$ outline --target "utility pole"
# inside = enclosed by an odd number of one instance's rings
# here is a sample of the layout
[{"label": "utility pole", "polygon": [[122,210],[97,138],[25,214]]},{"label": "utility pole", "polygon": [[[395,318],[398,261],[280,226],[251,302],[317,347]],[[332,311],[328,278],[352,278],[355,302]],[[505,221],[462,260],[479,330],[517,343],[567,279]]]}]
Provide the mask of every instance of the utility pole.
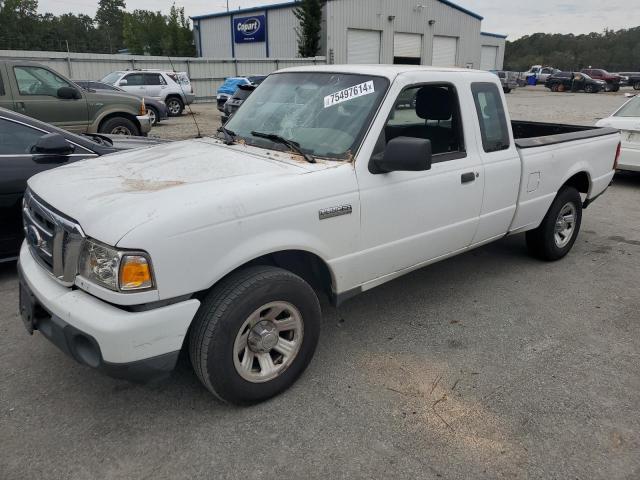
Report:
[{"label": "utility pole", "polygon": [[226,9],[228,13],[229,11],[229,0],[226,0]]}]

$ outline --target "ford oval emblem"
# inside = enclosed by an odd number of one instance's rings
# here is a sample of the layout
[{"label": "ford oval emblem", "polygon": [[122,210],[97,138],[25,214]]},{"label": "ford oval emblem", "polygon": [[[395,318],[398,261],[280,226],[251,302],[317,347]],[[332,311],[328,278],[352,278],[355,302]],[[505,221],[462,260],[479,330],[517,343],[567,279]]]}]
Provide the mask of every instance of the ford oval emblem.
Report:
[{"label": "ford oval emblem", "polygon": [[27,243],[35,248],[41,249],[44,245],[44,241],[38,230],[34,225],[30,225],[27,229],[26,234]]},{"label": "ford oval emblem", "polygon": [[238,31],[247,36],[252,35],[259,31],[261,26],[261,21],[257,18],[249,18],[244,21],[237,24]]}]

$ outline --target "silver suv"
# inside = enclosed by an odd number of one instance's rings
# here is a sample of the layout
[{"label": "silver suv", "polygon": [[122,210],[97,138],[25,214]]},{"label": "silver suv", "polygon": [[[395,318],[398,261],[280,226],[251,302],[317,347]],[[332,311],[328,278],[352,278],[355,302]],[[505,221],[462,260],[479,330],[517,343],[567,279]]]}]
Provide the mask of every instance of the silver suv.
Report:
[{"label": "silver suv", "polygon": [[125,71],[117,71],[110,73],[100,80],[102,82],[116,86],[126,91],[140,96],[151,97],[162,101],[166,104],[168,112],[170,116],[178,116],[182,114],[185,106],[193,103],[195,97],[190,88],[185,88],[185,84],[176,82],[172,77],[176,75],[175,73],[156,70],[129,70]]}]

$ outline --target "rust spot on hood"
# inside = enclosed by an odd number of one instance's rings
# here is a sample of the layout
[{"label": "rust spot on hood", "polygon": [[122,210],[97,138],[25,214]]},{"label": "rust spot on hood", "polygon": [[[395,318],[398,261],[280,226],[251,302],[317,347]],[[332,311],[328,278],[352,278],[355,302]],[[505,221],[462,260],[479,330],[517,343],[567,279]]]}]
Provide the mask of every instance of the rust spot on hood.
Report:
[{"label": "rust spot on hood", "polygon": [[184,181],[172,180],[155,180],[133,179],[125,179],[123,182],[124,191],[157,191],[181,185],[185,183]]}]

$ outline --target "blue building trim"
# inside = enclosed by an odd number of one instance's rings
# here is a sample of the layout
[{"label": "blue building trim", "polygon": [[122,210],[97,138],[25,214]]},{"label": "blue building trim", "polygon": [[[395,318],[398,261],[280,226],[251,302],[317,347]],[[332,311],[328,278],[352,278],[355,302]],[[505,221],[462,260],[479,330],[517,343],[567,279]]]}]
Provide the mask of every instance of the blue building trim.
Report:
[{"label": "blue building trim", "polygon": [[261,11],[265,11],[279,9],[293,7],[299,4],[301,2],[295,1],[289,2],[248,8],[226,12],[222,12],[190,17],[193,20],[199,20],[204,19],[238,15],[239,14],[245,14],[257,12]]},{"label": "blue building trim", "polygon": [[229,15],[230,24],[230,28],[231,48],[231,58],[235,58],[235,39],[234,32],[233,15]]},{"label": "blue building trim", "polygon": [[498,38],[502,39],[506,39],[507,37],[507,35],[500,34],[488,32],[481,32],[481,35],[486,36]]},{"label": "blue building trim", "polygon": [[269,30],[268,19],[269,21],[268,13],[268,9],[265,9],[264,13],[265,19],[265,42],[266,54],[266,58],[270,58],[269,45]]},{"label": "blue building trim", "polygon": [[437,0],[441,3],[460,11],[473,17],[479,20],[483,20],[482,16],[463,7],[452,2],[447,0]]},{"label": "blue building trim", "polygon": [[[301,2],[296,1],[287,2],[248,8],[226,12],[222,12],[203,15],[190,17],[193,20],[197,20],[221,17],[239,14],[246,14],[261,11],[265,11],[293,7]],[[483,20],[483,17],[478,14],[467,9],[448,0],[438,0],[439,2],[473,17],[479,20]]]}]

